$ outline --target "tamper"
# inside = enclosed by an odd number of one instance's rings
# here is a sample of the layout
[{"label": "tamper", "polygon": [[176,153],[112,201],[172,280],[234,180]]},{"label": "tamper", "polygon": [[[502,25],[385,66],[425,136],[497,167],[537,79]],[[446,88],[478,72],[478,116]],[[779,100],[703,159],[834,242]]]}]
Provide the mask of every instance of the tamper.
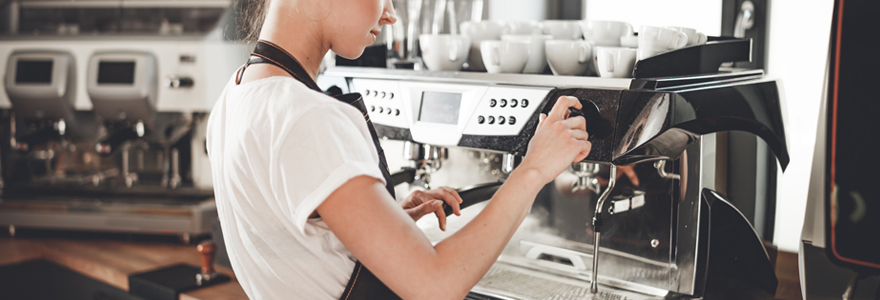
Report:
[{"label": "tamper", "polygon": [[217,277],[218,273],[214,268],[214,259],[217,248],[213,241],[209,240],[200,242],[196,249],[200,254],[202,263],[201,272],[195,275],[196,279],[196,284],[200,286],[211,281],[213,279]]}]

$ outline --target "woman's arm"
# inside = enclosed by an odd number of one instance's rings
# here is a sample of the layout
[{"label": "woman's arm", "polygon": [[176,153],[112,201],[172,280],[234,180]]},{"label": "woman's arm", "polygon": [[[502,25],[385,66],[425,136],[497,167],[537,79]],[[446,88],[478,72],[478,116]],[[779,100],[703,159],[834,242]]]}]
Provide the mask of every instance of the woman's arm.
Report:
[{"label": "woman's arm", "polygon": [[413,221],[388,194],[379,180],[368,176],[354,177],[330,195],[317,210],[331,230],[356,257],[392,290],[404,299],[462,299],[492,265],[527,214],[539,190],[560,173],[572,162],[582,160],[589,152],[590,148],[583,118],[566,119],[569,107],[580,108],[580,102],[573,98],[561,97],[547,117],[543,119],[529,145],[528,154],[521,165],[511,175],[480,214],[455,234],[433,246]]}]

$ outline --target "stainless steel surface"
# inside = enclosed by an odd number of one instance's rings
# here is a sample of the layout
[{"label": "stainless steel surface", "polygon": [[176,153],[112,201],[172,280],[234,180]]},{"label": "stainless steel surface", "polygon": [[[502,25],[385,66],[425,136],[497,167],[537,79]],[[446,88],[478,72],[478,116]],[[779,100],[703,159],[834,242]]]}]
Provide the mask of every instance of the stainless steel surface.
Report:
[{"label": "stainless steel surface", "polygon": [[454,83],[465,83],[472,84],[530,86],[545,87],[583,87],[587,86],[595,88],[620,89],[626,89],[630,87],[632,79],[622,78],[609,78],[574,76],[554,76],[523,74],[491,74],[480,72],[425,71],[395,70],[368,68],[346,67],[331,67],[324,72],[325,76],[376,79],[404,80],[418,82],[435,82],[440,81]]},{"label": "stainless steel surface", "polygon": [[658,173],[662,178],[679,180],[681,179],[679,174],[673,174],[667,173],[666,169],[665,171],[666,165],[667,160],[659,160],[655,162],[654,161],[654,166],[657,170]]},{"label": "stainless steel surface", "polygon": [[601,195],[597,202],[593,217],[594,236],[593,241],[593,259],[592,278],[590,290],[590,293],[595,294],[598,292],[598,263],[600,247],[600,238],[601,232],[598,227],[605,225],[600,225],[603,204],[609,197],[616,183],[616,176],[617,166],[611,165],[608,185]]},{"label": "stainless steel surface", "polygon": [[589,190],[599,195],[600,189],[598,179],[594,176],[600,171],[600,167],[598,163],[579,162],[571,164],[568,170],[577,176],[578,176],[578,179],[572,183],[572,192],[577,192],[583,190]]}]

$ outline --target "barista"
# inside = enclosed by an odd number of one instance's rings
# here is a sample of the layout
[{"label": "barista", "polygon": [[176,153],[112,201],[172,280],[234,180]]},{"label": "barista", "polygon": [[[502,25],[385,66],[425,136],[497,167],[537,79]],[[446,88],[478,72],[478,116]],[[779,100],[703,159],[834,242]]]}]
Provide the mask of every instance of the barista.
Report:
[{"label": "barista", "polygon": [[249,62],[239,69],[216,103],[208,123],[208,144],[219,216],[231,264],[243,289],[251,299],[410,299],[462,299],[489,269],[527,214],[539,190],[570,165],[585,158],[591,149],[583,118],[568,118],[569,107],[582,108],[577,98],[561,97],[548,115],[542,116],[525,158],[478,216],[452,236],[433,246],[413,221],[433,211],[445,228],[445,217],[440,204],[445,201],[458,214],[461,200],[455,190],[445,187],[413,194],[396,203],[384,156],[361,99],[356,96],[328,97],[321,93],[314,81],[324,54],[331,49],[341,57],[356,58],[375,40],[381,27],[397,20],[390,0],[247,0],[244,23],[253,24],[260,40]]}]

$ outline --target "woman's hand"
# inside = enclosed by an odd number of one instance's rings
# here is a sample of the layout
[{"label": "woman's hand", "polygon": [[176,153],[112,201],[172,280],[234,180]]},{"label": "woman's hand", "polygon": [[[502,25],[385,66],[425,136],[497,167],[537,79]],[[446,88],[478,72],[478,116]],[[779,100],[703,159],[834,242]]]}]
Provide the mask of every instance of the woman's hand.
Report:
[{"label": "woman's hand", "polygon": [[586,120],[582,117],[568,118],[570,106],[580,110],[582,106],[578,99],[570,96],[563,96],[558,99],[548,115],[542,114],[534,135],[529,143],[526,155],[520,167],[526,170],[536,171],[544,183],[552,181],[572,163],[584,160],[591,150],[591,143],[587,141],[589,136],[586,130]]},{"label": "woman's hand", "polygon": [[445,202],[452,207],[454,215],[460,215],[460,205],[463,201],[456,190],[446,186],[425,191],[417,190],[412,193],[408,196],[400,203],[402,207],[410,216],[414,221],[418,221],[423,216],[433,212],[437,216],[441,230],[445,231],[446,227],[446,215],[442,207],[442,203]]}]

